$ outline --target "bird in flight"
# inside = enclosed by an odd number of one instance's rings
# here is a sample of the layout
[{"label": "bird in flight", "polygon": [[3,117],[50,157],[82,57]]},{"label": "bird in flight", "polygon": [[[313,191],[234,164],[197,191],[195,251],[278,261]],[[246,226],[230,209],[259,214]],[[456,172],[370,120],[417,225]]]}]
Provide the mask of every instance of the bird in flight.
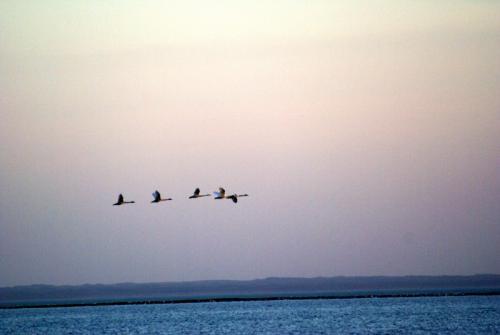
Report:
[{"label": "bird in flight", "polygon": [[248,194],[242,194],[240,195],[235,194],[228,196],[225,198],[230,199],[235,203],[239,202],[238,201],[238,198],[241,197],[248,197]]},{"label": "bird in flight", "polygon": [[158,190],[151,194],[153,195],[154,199],[154,200],[150,202],[153,203],[157,203],[163,201],[168,201],[173,199],[171,198],[162,199],[160,194]]},{"label": "bird in flight", "polygon": [[196,188],[193,194],[193,195],[190,196],[189,199],[199,198],[202,197],[210,196],[210,194],[206,194],[202,195],[200,193],[200,189],[198,188]]},{"label": "bird in flight", "polygon": [[213,193],[215,197],[213,198],[217,200],[221,199],[224,199],[225,197],[225,189],[221,187],[219,187],[219,192],[213,192]]},{"label": "bird in flight", "polygon": [[118,200],[115,204],[112,205],[119,205],[126,204],[135,203],[135,201],[124,201],[123,195],[119,193]]}]

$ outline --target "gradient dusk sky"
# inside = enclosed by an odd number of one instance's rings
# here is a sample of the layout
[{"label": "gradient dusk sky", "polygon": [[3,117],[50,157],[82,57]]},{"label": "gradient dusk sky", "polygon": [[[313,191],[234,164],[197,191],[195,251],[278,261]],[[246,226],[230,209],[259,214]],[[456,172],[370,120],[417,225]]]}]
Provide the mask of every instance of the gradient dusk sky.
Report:
[{"label": "gradient dusk sky", "polygon": [[[306,276],[500,273],[500,1],[318,1],[55,1],[4,0],[0,2],[0,286],[41,283],[52,284],[178,281],[208,279],[247,279],[272,276]],[[209,194],[221,185],[229,192],[248,193],[237,205],[228,200],[186,199],[196,187]],[[174,201],[150,205],[155,188]],[[112,207],[119,193],[137,204]]]}]

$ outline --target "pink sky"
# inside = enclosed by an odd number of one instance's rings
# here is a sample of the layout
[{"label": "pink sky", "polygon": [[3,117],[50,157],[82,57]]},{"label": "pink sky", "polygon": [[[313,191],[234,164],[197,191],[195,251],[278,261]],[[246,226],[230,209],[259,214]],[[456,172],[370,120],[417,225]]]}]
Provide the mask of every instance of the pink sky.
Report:
[{"label": "pink sky", "polygon": [[[270,276],[314,276],[499,273],[500,202],[500,4],[488,1],[460,1],[445,3],[388,0],[364,3],[319,1],[273,2],[135,2],[58,2],[2,1],[0,12],[0,286],[39,283],[63,284],[254,278]],[[195,187],[212,193],[221,185],[231,192],[251,194],[236,205],[211,199],[186,200]],[[175,201],[153,205],[148,203],[155,188]],[[138,203],[125,207],[112,207],[119,192]]]}]

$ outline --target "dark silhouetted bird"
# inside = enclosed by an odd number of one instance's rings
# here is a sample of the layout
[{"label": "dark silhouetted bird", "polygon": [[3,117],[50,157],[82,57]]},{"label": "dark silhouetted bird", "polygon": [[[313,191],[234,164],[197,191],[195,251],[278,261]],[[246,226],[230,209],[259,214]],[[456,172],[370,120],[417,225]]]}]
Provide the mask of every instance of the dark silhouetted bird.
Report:
[{"label": "dark silhouetted bird", "polygon": [[238,201],[238,198],[241,197],[248,197],[248,194],[242,194],[240,195],[235,194],[228,196],[225,198],[230,199],[235,203],[239,202]]},{"label": "dark silhouetted bird", "polygon": [[206,194],[202,195],[200,193],[200,189],[198,188],[196,188],[193,194],[193,195],[190,196],[189,199],[199,198],[202,197],[210,196],[210,194]]},{"label": "dark silhouetted bird", "polygon": [[119,193],[118,200],[115,204],[112,205],[119,205],[126,204],[135,203],[135,201],[124,201],[123,195]]},{"label": "dark silhouetted bird", "polygon": [[151,194],[153,195],[154,199],[154,200],[150,202],[153,203],[157,203],[163,201],[168,201],[173,199],[171,198],[162,199],[160,194],[158,190]]}]

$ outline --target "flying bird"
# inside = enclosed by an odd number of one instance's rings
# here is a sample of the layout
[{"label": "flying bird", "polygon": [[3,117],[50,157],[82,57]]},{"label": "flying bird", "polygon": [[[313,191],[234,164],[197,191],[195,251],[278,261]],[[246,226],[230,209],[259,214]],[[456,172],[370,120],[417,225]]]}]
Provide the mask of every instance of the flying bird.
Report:
[{"label": "flying bird", "polygon": [[119,193],[118,200],[115,204],[112,205],[119,205],[126,204],[135,203],[135,201],[124,201],[123,195]]},{"label": "flying bird", "polygon": [[193,195],[190,196],[189,199],[199,198],[202,197],[210,196],[210,194],[206,194],[202,195],[200,193],[200,189],[198,188],[196,188],[193,194]]},{"label": "flying bird", "polygon": [[168,201],[173,199],[171,198],[162,199],[160,194],[158,190],[151,194],[153,195],[154,199],[154,200],[150,202],[153,203],[157,203],[163,201]]},{"label": "flying bird", "polygon": [[225,198],[230,199],[235,203],[239,202],[238,201],[238,198],[241,197],[248,197],[248,194],[242,194],[240,195],[235,194],[228,196]]},{"label": "flying bird", "polygon": [[220,187],[219,190],[219,192],[213,192],[214,196],[215,196],[214,199],[218,200],[220,199],[224,199],[225,197],[225,192],[224,188]]}]

